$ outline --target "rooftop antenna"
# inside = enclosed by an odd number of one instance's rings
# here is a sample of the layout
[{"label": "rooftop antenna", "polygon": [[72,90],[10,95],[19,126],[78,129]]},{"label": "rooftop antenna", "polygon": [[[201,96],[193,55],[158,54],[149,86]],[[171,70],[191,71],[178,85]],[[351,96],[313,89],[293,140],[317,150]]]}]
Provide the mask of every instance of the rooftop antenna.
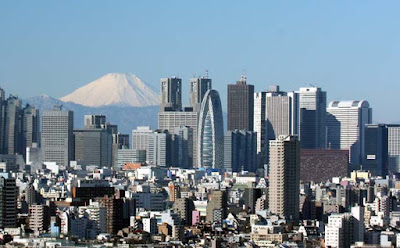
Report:
[{"label": "rooftop antenna", "polygon": [[241,81],[246,82],[247,77],[246,76],[246,70],[242,69],[244,70],[242,70]]},{"label": "rooftop antenna", "polygon": [[205,78],[208,79],[208,75],[209,73],[207,69],[205,71]]}]

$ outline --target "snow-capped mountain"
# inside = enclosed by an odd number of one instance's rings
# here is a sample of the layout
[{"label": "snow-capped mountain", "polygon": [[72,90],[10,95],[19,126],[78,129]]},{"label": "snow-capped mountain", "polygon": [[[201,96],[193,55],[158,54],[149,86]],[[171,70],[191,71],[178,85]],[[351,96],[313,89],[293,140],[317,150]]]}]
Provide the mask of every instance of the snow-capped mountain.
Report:
[{"label": "snow-capped mountain", "polygon": [[76,90],[70,94],[60,98],[61,101],[74,103],[89,107],[111,106],[136,107],[142,107],[158,105],[160,100],[159,94],[137,76],[131,73],[110,73]]}]

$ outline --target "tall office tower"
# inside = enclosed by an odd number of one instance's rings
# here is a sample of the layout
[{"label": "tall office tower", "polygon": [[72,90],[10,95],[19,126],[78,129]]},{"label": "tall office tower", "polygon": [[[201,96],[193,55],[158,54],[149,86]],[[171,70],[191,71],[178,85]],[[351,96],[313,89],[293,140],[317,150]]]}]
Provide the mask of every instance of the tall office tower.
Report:
[{"label": "tall office tower", "polygon": [[199,112],[201,108],[201,104],[203,99],[206,92],[212,88],[212,80],[208,78],[198,77],[200,78],[191,78],[190,81],[190,105],[193,109],[194,112]]},{"label": "tall office tower", "polygon": [[266,132],[269,141],[275,139],[281,135],[298,135],[298,102],[297,93],[291,92],[287,92],[271,91],[267,93],[266,102]]},{"label": "tall office tower", "polygon": [[23,145],[24,155],[27,147],[31,147],[34,143],[38,144],[40,140],[40,130],[39,132],[40,126],[40,119],[39,110],[34,107],[30,105],[26,105],[26,106],[23,111],[23,121],[22,125],[23,137]]},{"label": "tall office tower", "polygon": [[99,129],[103,127],[106,123],[106,116],[102,115],[85,115],[84,118],[84,128],[87,129],[92,129],[96,128]]},{"label": "tall office tower", "polygon": [[266,98],[267,92],[263,91],[258,93],[254,93],[254,124],[253,129],[257,134],[257,164],[261,167],[266,163],[268,154],[266,148],[267,144],[266,127]]},{"label": "tall office tower", "polygon": [[234,129],[249,131],[253,131],[254,105],[254,85],[248,85],[244,76],[242,76],[241,80],[237,81],[236,84],[232,84],[228,85],[228,130],[236,130]]},{"label": "tall office tower", "polygon": [[192,146],[193,150],[192,149],[193,155],[193,163],[189,166],[196,168],[197,166],[197,143],[198,137],[197,139],[198,131],[198,116],[199,116],[197,112],[189,111],[169,111],[167,112],[160,112],[158,116],[158,129],[164,130],[168,130],[169,134],[175,134],[176,128],[183,126],[189,127],[193,129],[193,142]]},{"label": "tall office tower", "polygon": [[112,164],[112,157],[111,153],[112,149],[111,134],[104,129],[83,129],[79,130],[74,130],[75,150],[75,160],[81,165],[87,166],[88,165],[97,165],[103,167],[110,167]]},{"label": "tall office tower", "polygon": [[234,130],[236,131],[227,131],[224,138],[224,168],[229,171],[236,172],[248,171],[252,172],[256,172],[257,168],[256,138],[256,133],[251,131]]},{"label": "tall office tower", "polygon": [[182,81],[180,78],[174,77],[172,78],[162,78],[161,81],[161,97],[160,112],[167,111],[181,111],[182,109]]},{"label": "tall office tower", "polygon": [[363,100],[364,101],[334,101],[330,102],[327,111],[327,118],[326,122],[327,130],[327,144],[328,148],[334,149],[349,150],[349,160],[352,168],[356,168],[360,165],[362,156],[365,133],[365,124],[372,124],[372,110],[368,102]]},{"label": "tall office tower", "polygon": [[379,176],[386,177],[388,174],[388,129],[386,125],[382,124],[371,124],[365,125],[365,129],[364,150],[362,160],[363,170],[369,170],[373,176]]},{"label": "tall office tower", "polygon": [[7,102],[5,98],[5,92],[1,87],[0,89],[0,152],[1,154],[5,154],[5,135],[6,111]]},{"label": "tall office tower", "polygon": [[103,125],[100,126],[104,129],[108,131],[111,135],[111,139],[112,147],[111,154],[112,160],[111,158],[113,168],[116,168],[118,163],[117,159],[118,155],[118,149],[129,149],[129,135],[127,134],[122,134],[118,132],[118,126],[114,124],[107,123]]},{"label": "tall office tower", "polygon": [[223,168],[224,154],[224,144],[223,121],[222,108],[220,98],[218,92],[214,90],[208,90],[203,99],[200,113],[199,118],[199,122],[197,144],[197,151],[198,167],[219,168]]},{"label": "tall office tower", "polygon": [[297,136],[281,136],[274,140],[270,140],[270,164],[269,187],[269,209],[274,213],[282,216],[289,220],[296,220],[299,218],[300,170],[300,145]]},{"label": "tall office tower", "polygon": [[191,168],[193,165],[193,129],[189,127],[185,126],[175,127],[173,138],[173,166],[181,168]]},{"label": "tall office tower", "polygon": [[389,172],[400,172],[400,124],[387,124],[388,134],[388,168]]},{"label": "tall office tower", "polygon": [[0,228],[8,228],[6,227],[12,228],[17,227],[17,203],[18,189],[16,185],[16,181],[15,178],[11,178],[8,173],[2,173],[0,177]]},{"label": "tall office tower", "polygon": [[113,135],[113,143],[117,144],[117,149],[128,149],[130,148],[130,144],[129,139],[130,141],[129,134],[123,134],[118,132],[116,135]]},{"label": "tall office tower", "polygon": [[272,85],[268,92],[255,93],[255,104],[254,127],[257,134],[258,141],[257,141],[259,157],[261,157],[261,164],[268,163],[268,150],[269,140],[273,140],[282,135],[298,135],[299,115],[298,93],[292,92],[281,92],[278,85]]},{"label": "tall office tower", "polygon": [[147,161],[149,165],[164,166],[168,166],[167,167],[171,166],[171,134],[166,130],[157,130],[150,135],[149,134],[147,153]]},{"label": "tall office tower", "polygon": [[214,191],[213,191],[209,197],[209,201],[207,205],[207,210],[206,221],[211,223],[221,221],[221,218],[222,219],[226,218],[227,214],[227,195],[225,191],[216,190]]},{"label": "tall office tower", "polygon": [[150,134],[154,132],[149,126],[139,126],[134,130],[132,132],[132,149],[139,150],[147,150],[148,144],[148,138]]},{"label": "tall office tower", "polygon": [[74,158],[73,127],[73,111],[66,111],[62,110],[62,106],[55,106],[52,110],[48,111],[44,111],[42,115],[41,135],[42,153],[42,157],[44,162],[55,162],[60,165],[69,166],[69,162]]},{"label": "tall office tower", "polygon": [[6,154],[13,155],[17,153],[21,154],[23,153],[22,142],[22,110],[21,112],[22,104],[18,98],[11,95],[7,100],[6,110],[5,117],[5,144]]},{"label": "tall office tower", "polygon": [[305,87],[300,89],[297,93],[299,94],[300,121],[299,134],[300,134],[299,138],[301,142],[301,147],[307,149],[322,149],[326,147],[326,92],[317,87]]}]

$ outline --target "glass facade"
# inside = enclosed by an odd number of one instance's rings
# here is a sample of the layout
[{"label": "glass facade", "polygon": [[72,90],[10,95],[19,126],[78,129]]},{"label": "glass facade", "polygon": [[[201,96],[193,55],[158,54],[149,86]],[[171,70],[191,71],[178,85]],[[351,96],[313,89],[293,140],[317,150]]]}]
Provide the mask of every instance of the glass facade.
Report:
[{"label": "glass facade", "polygon": [[198,167],[215,168],[223,168],[224,144],[223,121],[221,104],[218,92],[214,90],[210,90],[206,92],[206,93],[202,102],[201,109],[199,116],[198,139],[197,153],[198,155]]}]

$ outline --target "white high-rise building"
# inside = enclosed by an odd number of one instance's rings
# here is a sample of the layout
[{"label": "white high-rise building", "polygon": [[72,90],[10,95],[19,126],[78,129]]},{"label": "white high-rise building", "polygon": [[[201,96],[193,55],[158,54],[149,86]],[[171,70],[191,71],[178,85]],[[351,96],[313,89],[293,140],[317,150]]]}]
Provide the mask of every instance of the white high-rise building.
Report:
[{"label": "white high-rise building", "polygon": [[164,130],[168,130],[172,134],[178,134],[180,133],[175,133],[179,127],[185,126],[189,127],[193,129],[193,136],[192,140],[193,144],[191,144],[193,156],[191,167],[196,167],[197,159],[197,141],[198,119],[199,113],[192,111],[168,111],[164,112],[160,112],[158,116],[158,129]]},{"label": "white high-rise building", "polygon": [[365,124],[372,124],[372,110],[367,101],[363,100],[364,101],[334,101],[330,102],[327,111],[327,144],[328,148],[334,149],[349,150],[349,157],[350,163],[354,166],[360,165],[362,156],[364,138],[365,134]]},{"label": "white high-rise building", "polygon": [[134,130],[132,132],[132,149],[137,150],[147,150],[148,142],[148,136],[154,132],[149,126],[139,126]]},{"label": "white high-rise building", "polygon": [[74,146],[73,141],[73,111],[63,111],[61,106],[55,106],[52,110],[48,111],[44,111],[42,115],[41,136],[42,154],[43,162],[55,162],[60,165],[68,166],[70,161],[74,158],[73,149]]},{"label": "white high-rise building", "polygon": [[170,166],[171,160],[171,135],[167,132],[169,131],[163,130],[165,131],[157,131],[149,135],[149,139],[147,153],[147,161],[149,165],[164,166]]},{"label": "white high-rise building", "polygon": [[268,163],[268,142],[275,139],[281,135],[298,135],[299,119],[299,111],[298,94],[294,92],[281,92],[278,85],[273,85],[268,92],[254,93],[254,131],[257,132],[257,149],[258,159],[261,164]]},{"label": "white high-rise building", "polygon": [[400,124],[388,124],[390,125],[386,125],[388,130],[388,170],[391,172],[400,172]]},{"label": "white high-rise building", "polygon": [[264,92],[254,93],[254,125],[253,129],[257,134],[257,147],[258,163],[260,164],[264,164],[266,163],[266,159],[267,153],[265,149],[266,139],[266,133],[265,135],[266,128],[265,124],[266,106],[266,97],[267,91],[262,91]]}]

